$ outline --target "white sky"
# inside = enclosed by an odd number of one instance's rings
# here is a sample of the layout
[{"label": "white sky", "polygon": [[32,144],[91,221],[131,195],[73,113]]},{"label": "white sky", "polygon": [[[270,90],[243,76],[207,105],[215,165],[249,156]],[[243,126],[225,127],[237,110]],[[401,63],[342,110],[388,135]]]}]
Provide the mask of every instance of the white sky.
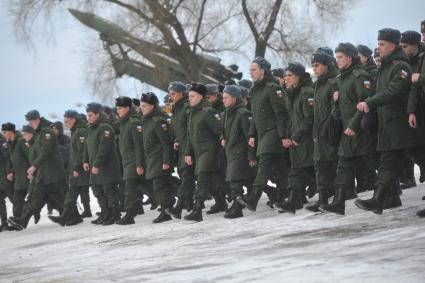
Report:
[{"label": "white sky", "polygon": [[[24,123],[24,114],[31,109],[38,109],[42,115],[48,116],[48,112],[55,112],[60,118],[64,111],[71,108],[76,109],[75,102],[87,103],[95,99],[91,96],[89,86],[84,83],[84,66],[80,46],[92,31],[84,27],[69,16],[70,18],[64,26],[58,27],[54,43],[46,43],[45,39],[36,40],[37,55],[16,42],[12,36],[10,19],[3,5],[0,9],[0,56],[1,60],[0,81],[2,87],[0,93],[0,124],[9,121],[19,125]],[[381,0],[362,0],[357,2],[356,6],[348,13],[349,17],[344,26],[330,38],[328,43],[321,43],[317,45],[327,45],[333,48],[340,42],[351,42],[355,44],[365,44],[373,48],[376,44],[377,30],[386,27],[396,28],[401,31],[410,30],[419,30],[421,21],[425,19],[425,1],[421,0],[387,1]],[[128,78],[122,83],[127,91],[126,95],[136,97],[137,82]],[[246,75],[249,60],[237,62]],[[236,62],[224,60],[224,64],[229,65]]]}]

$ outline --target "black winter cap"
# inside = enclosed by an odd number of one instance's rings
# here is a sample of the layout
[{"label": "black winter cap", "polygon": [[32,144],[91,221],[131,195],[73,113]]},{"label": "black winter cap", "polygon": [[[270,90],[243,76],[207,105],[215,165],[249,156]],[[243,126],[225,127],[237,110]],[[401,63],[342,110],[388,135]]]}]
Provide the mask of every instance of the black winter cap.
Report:
[{"label": "black winter cap", "polygon": [[34,134],[35,130],[30,126],[28,125],[24,125],[22,129],[22,133],[23,132]]},{"label": "black winter cap", "polygon": [[391,42],[397,45],[401,42],[400,41],[401,36],[400,31],[394,29],[386,28],[385,29],[381,29],[378,33],[378,40],[382,40],[386,41]]},{"label": "black winter cap", "polygon": [[16,128],[16,126],[12,123],[8,122],[3,124],[2,125],[1,130],[4,131],[10,131],[15,132]]},{"label": "black winter cap", "polygon": [[198,83],[195,82],[191,83],[191,87],[190,85],[189,91],[193,91],[198,93],[203,96],[205,96],[207,93],[207,89],[205,85]]},{"label": "black winter cap", "polygon": [[300,78],[304,78],[306,72],[305,71],[305,67],[299,63],[295,62],[296,63],[289,63],[288,68],[287,66],[286,71],[288,71],[300,77]]},{"label": "black winter cap", "polygon": [[25,116],[26,120],[29,121],[33,120],[40,119],[40,113],[36,110],[32,110],[28,112]]},{"label": "black winter cap", "polygon": [[73,110],[67,110],[66,112],[65,110],[64,117],[66,118],[70,118],[77,119],[78,115],[79,115],[77,111]]},{"label": "black winter cap", "polygon": [[420,45],[421,39],[421,34],[415,31],[406,31],[402,33],[400,42],[403,43],[413,45]]},{"label": "black winter cap", "polygon": [[141,97],[141,102],[143,102],[156,106],[160,103],[159,102],[158,97],[152,92],[147,92],[149,93],[143,93]]},{"label": "black winter cap", "polygon": [[341,52],[354,59],[357,58],[358,58],[358,50],[353,44],[349,43],[341,43],[335,48],[335,52]]},{"label": "black winter cap", "polygon": [[260,56],[257,56],[253,61],[252,63],[255,63],[261,67],[259,68],[261,68],[266,71],[269,72],[271,68],[271,65],[267,60]]},{"label": "black winter cap", "polygon": [[330,68],[333,66],[334,66],[334,58],[328,55],[328,54],[321,51],[318,51],[314,52],[311,58],[311,62],[312,64],[316,63],[320,63]]},{"label": "black winter cap", "polygon": [[87,104],[86,108],[86,112],[100,113],[103,109],[103,107],[100,103],[94,102]]},{"label": "black winter cap", "polygon": [[131,98],[125,96],[121,96],[121,97],[116,98],[115,102],[115,106],[118,107],[127,107],[131,108],[131,107],[133,103]]}]

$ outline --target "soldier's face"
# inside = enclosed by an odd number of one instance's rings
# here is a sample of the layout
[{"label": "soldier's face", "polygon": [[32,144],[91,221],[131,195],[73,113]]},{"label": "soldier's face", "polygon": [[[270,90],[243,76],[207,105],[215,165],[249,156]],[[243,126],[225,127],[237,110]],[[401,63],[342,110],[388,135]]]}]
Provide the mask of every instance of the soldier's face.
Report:
[{"label": "soldier's face", "polygon": [[87,120],[89,124],[92,124],[96,122],[100,117],[100,113],[88,112],[87,113]]},{"label": "soldier's face", "polygon": [[41,120],[39,119],[35,119],[37,120],[32,120],[28,121],[28,125],[34,129],[35,130],[39,127]]},{"label": "soldier's face", "polygon": [[27,142],[28,142],[33,138],[33,134],[32,133],[24,132],[22,134],[23,139]]},{"label": "soldier's face", "polygon": [[319,63],[313,63],[312,66],[313,66],[313,70],[314,74],[318,77],[320,77],[326,74],[328,70],[328,67],[326,65]]},{"label": "soldier's face", "polygon": [[257,64],[256,63],[252,63],[250,66],[250,74],[251,78],[254,82],[261,81],[264,77],[264,70]]},{"label": "soldier's face", "polygon": [[223,103],[226,108],[233,106],[236,102],[236,98],[232,96],[227,93],[223,93]]},{"label": "soldier's face", "polygon": [[64,117],[64,124],[66,128],[70,129],[74,126],[76,119],[72,118],[70,118]]},{"label": "soldier's face", "polygon": [[177,103],[179,101],[183,98],[183,92],[171,91],[169,93],[171,99],[173,103]]},{"label": "soldier's face", "polygon": [[127,115],[130,110],[130,108],[128,107],[123,107],[117,106],[116,109],[117,115],[121,118]]},{"label": "soldier's face", "polygon": [[189,102],[192,107],[196,106],[197,105],[202,101],[203,97],[203,96],[196,92],[192,91],[190,91],[189,94]]},{"label": "soldier's face", "polygon": [[368,61],[368,58],[362,54],[360,53],[358,53],[358,54],[360,58],[360,62],[364,65],[366,65]]},{"label": "soldier's face", "polygon": [[299,83],[300,79],[299,76],[298,76],[293,73],[289,71],[286,71],[285,76],[285,86],[288,88],[292,88],[296,87]]},{"label": "soldier's face", "polygon": [[418,46],[416,45],[414,45],[403,43],[402,42],[401,46],[403,50],[403,51],[408,57],[412,57],[416,55],[418,52]]},{"label": "soldier's face", "polygon": [[213,103],[217,101],[218,95],[216,94],[210,94],[212,95],[207,95],[207,98],[210,103]]},{"label": "soldier's face", "polygon": [[339,69],[344,69],[348,68],[351,64],[352,62],[352,58],[344,53],[340,52],[336,52],[336,61]]},{"label": "soldier's face", "polygon": [[397,46],[397,45],[391,42],[386,41],[382,40],[379,40],[378,43],[378,53],[379,53],[381,58],[385,58],[389,56],[389,55],[393,53]]},{"label": "soldier's face", "polygon": [[2,131],[2,133],[4,137],[7,141],[11,141],[13,138],[15,134],[13,131]]},{"label": "soldier's face", "polygon": [[54,134],[58,136],[59,135],[59,131],[57,127],[52,127],[52,129],[54,133]]},{"label": "soldier's face", "polygon": [[147,115],[148,114],[153,110],[154,106],[154,105],[144,102],[141,102],[140,108],[142,112],[143,115]]}]

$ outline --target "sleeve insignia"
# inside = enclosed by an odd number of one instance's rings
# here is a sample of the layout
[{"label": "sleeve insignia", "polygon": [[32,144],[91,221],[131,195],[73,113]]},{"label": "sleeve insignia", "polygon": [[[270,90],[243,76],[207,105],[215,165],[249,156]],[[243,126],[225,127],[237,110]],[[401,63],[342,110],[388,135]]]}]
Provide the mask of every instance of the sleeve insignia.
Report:
[{"label": "sleeve insignia", "polygon": [[363,87],[366,89],[370,89],[371,85],[371,82],[369,81],[363,81]]},{"label": "sleeve insignia", "polygon": [[314,106],[314,100],[315,102],[314,98],[308,98],[308,105],[312,107]]},{"label": "sleeve insignia", "polygon": [[406,71],[402,69],[400,73],[400,78],[405,79],[408,77],[408,72],[406,72]]}]

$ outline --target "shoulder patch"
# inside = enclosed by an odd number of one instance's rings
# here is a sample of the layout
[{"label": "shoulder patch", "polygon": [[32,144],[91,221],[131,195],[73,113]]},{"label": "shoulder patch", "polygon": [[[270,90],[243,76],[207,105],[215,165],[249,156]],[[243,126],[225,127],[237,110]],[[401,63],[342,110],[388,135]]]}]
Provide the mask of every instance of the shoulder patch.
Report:
[{"label": "shoulder patch", "polygon": [[403,79],[407,79],[409,75],[408,72],[402,69],[401,68],[400,74],[400,78]]},{"label": "shoulder patch", "polygon": [[110,138],[109,137],[111,136],[111,132],[107,130],[105,130],[104,133],[104,137]]},{"label": "shoulder patch", "polygon": [[371,85],[371,82],[367,80],[363,81],[363,87],[366,89],[370,89]]},{"label": "shoulder patch", "polygon": [[278,90],[277,92],[276,90],[276,95],[280,98],[282,98],[284,96],[284,92],[282,90]]},{"label": "shoulder patch", "polygon": [[6,142],[2,144],[3,147],[7,149],[8,147],[8,142],[7,144]]},{"label": "shoulder patch", "polygon": [[167,118],[166,121],[168,125],[171,125],[172,121],[172,119],[171,118]]},{"label": "shoulder patch", "polygon": [[168,124],[164,123],[162,124],[161,125],[161,126],[164,131],[167,131],[167,125]]},{"label": "shoulder patch", "polygon": [[80,143],[84,143],[85,141],[85,137],[83,136],[81,136],[79,137]]},{"label": "shoulder patch", "polygon": [[136,126],[137,132],[141,132],[139,133],[143,132],[143,128],[142,125],[138,125]]},{"label": "shoulder patch", "polygon": [[308,105],[311,107],[315,106],[314,105],[315,99],[311,97],[309,98],[308,99]]},{"label": "shoulder patch", "polygon": [[215,116],[214,117],[219,121],[221,121],[221,118],[219,114],[217,113],[213,115]]},{"label": "shoulder patch", "polygon": [[45,135],[44,135],[46,140],[50,140],[51,138],[51,134],[49,133],[45,133]]}]

